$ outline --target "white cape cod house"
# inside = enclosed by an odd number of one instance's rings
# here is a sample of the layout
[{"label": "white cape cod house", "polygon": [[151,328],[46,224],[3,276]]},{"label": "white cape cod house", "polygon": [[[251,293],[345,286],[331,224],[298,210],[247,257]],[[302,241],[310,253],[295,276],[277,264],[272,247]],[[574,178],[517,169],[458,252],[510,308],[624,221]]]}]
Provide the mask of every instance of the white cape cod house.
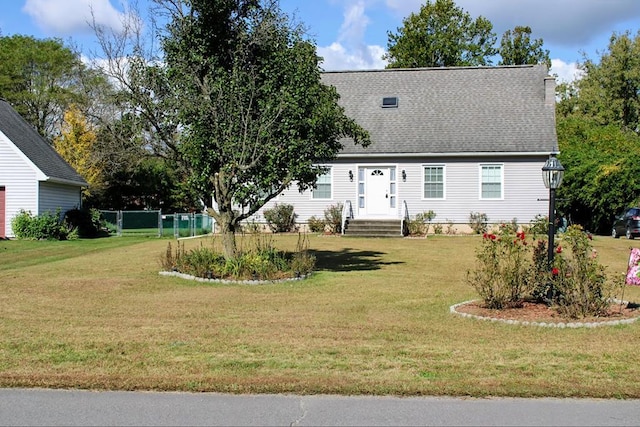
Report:
[{"label": "white cape cod house", "polygon": [[555,119],[555,81],[543,65],[523,66],[463,67],[331,72],[322,73],[323,82],[336,87],[341,97],[340,102],[349,116],[370,132],[372,144],[365,149],[345,139],[343,149],[325,176],[321,176],[315,190],[299,193],[294,186],[264,207],[271,208],[276,202],[294,205],[298,224],[304,224],[312,216],[323,218],[326,207],[342,203],[347,206],[346,215],[356,219],[397,220],[431,210],[436,214],[433,223],[452,224],[460,230],[467,230],[471,212],[486,214],[489,223],[510,222],[515,219],[519,224],[527,224],[538,214],[548,214],[548,191],[544,186],[541,169],[550,154],[558,152]]},{"label": "white cape cod house", "polygon": [[0,98],[0,238],[14,237],[10,222],[21,210],[30,211],[34,216],[47,212],[55,213],[59,207],[62,213],[81,206],[81,189],[88,186],[84,179],[57,153],[49,143],[4,100]]}]

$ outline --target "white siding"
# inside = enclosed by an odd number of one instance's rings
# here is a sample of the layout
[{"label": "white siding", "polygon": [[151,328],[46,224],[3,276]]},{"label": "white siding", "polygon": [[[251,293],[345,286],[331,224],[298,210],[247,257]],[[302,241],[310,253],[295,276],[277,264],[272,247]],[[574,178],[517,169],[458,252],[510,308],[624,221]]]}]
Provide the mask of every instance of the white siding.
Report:
[{"label": "white siding", "polygon": [[[508,158],[504,157],[496,158],[487,157],[470,159],[453,157],[447,158],[427,158],[351,161],[341,159],[332,164],[333,200],[313,200],[308,191],[300,194],[295,186],[284,192],[278,199],[267,204],[255,218],[259,223],[263,221],[262,212],[277,203],[285,203],[294,205],[298,223],[305,223],[310,216],[323,217],[324,211],[328,206],[350,200],[357,215],[357,167],[378,166],[396,167],[397,179],[397,217],[401,218],[403,201],[406,201],[410,216],[433,209],[436,214],[434,222],[439,223],[469,224],[470,212],[486,213],[489,223],[509,222],[515,218],[521,224],[529,223],[538,215],[548,215],[548,191],[544,186],[541,175],[541,169],[546,158]],[[479,168],[481,164],[504,164],[504,191],[503,198],[499,200],[480,200]],[[423,165],[436,164],[445,166],[445,200],[423,199]],[[354,182],[349,181],[349,170],[353,170]],[[407,180],[402,182],[402,170],[406,172]]]},{"label": "white siding", "polygon": [[[355,210],[357,199],[357,167],[350,163],[340,162],[336,162],[331,165],[332,169],[332,199],[313,199],[310,191],[299,192],[295,183],[287,190],[275,200],[271,201],[260,210],[255,217],[256,221],[263,222],[264,218],[263,214],[264,210],[272,208],[276,203],[281,204],[290,204],[294,206],[297,217],[296,223],[306,223],[312,215],[323,219],[325,209],[333,205],[350,200]],[[353,171],[354,177],[353,183],[349,179],[349,170]]]},{"label": "white siding", "polygon": [[54,213],[59,206],[62,213],[72,208],[80,206],[81,198],[80,187],[39,181],[45,177],[0,131],[0,186],[5,187],[5,228],[4,232],[7,237],[15,237],[11,227],[11,220],[22,210],[30,212],[35,216],[48,211]]},{"label": "white siding", "polygon": [[39,215],[46,212],[55,213],[58,208],[60,208],[62,216],[67,210],[80,207],[81,199],[81,195],[80,188],[76,186],[45,182],[40,182],[39,203]]},{"label": "white siding", "polygon": [[[407,183],[400,183],[401,199],[407,200],[410,215],[432,210],[437,214],[434,222],[443,223],[450,221],[456,224],[468,224],[470,212],[486,213],[490,223],[508,222],[515,218],[522,224],[530,222],[539,214],[544,215],[548,214],[548,202],[540,199],[548,199],[548,191],[542,182],[541,171],[545,159],[503,159],[479,159],[475,160],[465,159],[426,159],[421,163],[414,162],[400,165],[407,171]],[[479,168],[480,164],[504,164],[504,192],[502,200],[480,200]],[[423,200],[423,168],[424,164],[445,164],[445,200]]]},{"label": "white siding", "polygon": [[0,132],[0,185],[5,187],[5,194],[6,198],[5,203],[6,212],[5,221],[5,235],[12,238],[14,235],[11,229],[11,221],[20,210],[30,211],[34,214],[38,214],[38,189],[37,172],[33,167],[6,138],[4,134]]}]

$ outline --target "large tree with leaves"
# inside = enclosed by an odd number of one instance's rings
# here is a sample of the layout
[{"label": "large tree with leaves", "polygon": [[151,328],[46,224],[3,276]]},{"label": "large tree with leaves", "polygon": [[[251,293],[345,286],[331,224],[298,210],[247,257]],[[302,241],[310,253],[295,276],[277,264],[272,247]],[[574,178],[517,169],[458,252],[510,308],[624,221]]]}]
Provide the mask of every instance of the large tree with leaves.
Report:
[{"label": "large tree with leaves", "polygon": [[397,33],[388,32],[388,51],[383,58],[389,61],[387,68],[441,67],[446,66],[479,66],[491,64],[491,58],[496,52],[494,46],[497,40],[490,21],[481,16],[474,20],[467,12],[456,6],[454,0],[428,0],[421,8],[417,14],[413,13],[403,20],[403,26],[397,29]]},{"label": "large tree with leaves", "polygon": [[191,182],[204,197],[212,195],[216,204],[208,210],[221,228],[225,257],[236,256],[235,232],[241,221],[256,213],[267,202],[295,183],[301,191],[313,187],[323,169],[320,165],[334,159],[342,146],[342,138],[350,137],[357,143],[368,144],[368,134],[344,113],[338,102],[339,97],[335,89],[323,84],[315,45],[305,38],[302,28],[293,24],[280,10],[277,2],[270,0],[156,0],[169,11],[170,21],[162,41],[167,66],[166,75],[174,90],[175,110],[181,126],[180,152],[191,173]]},{"label": "large tree with leaves", "polygon": [[606,234],[610,233],[613,216],[622,211],[625,207],[637,204],[640,195],[640,137],[636,133],[621,128],[614,124],[603,125],[583,116],[576,115],[568,117],[558,117],[558,135],[561,161],[566,170],[563,184],[558,191],[558,207],[561,214],[582,225],[590,231]]},{"label": "large tree with leaves", "polygon": [[559,191],[560,209],[571,215],[574,220],[594,231],[608,233],[615,214],[626,206],[637,204],[640,199],[640,127],[638,114],[640,110],[640,34],[633,38],[627,33],[611,35],[608,51],[601,52],[599,62],[586,58],[581,65],[583,77],[573,84],[559,85],[560,102],[557,107],[558,137],[561,161],[567,170],[563,184]]},{"label": "large tree with leaves", "polygon": [[610,39],[608,50],[602,53],[598,62],[586,57],[581,66],[585,76],[577,82],[577,90],[578,98],[572,110],[589,117],[604,125],[614,124],[640,134],[640,31],[633,37],[629,31],[621,34],[614,33]]},{"label": "large tree with leaves", "polygon": [[97,135],[91,124],[87,122],[86,118],[77,106],[73,105],[64,113],[64,121],[59,135],[54,139],[53,144],[55,149],[87,182],[89,186],[84,195],[89,195],[93,193],[100,192],[103,179],[103,167],[99,159],[96,155],[96,145]]},{"label": "large tree with leaves", "polygon": [[100,80],[94,73],[83,65],[79,55],[70,48],[65,46],[59,39],[36,39],[29,36],[15,35],[7,37],[0,37],[0,96],[10,102],[23,117],[34,126],[39,133],[50,140],[59,132],[64,113],[71,104],[86,105],[88,100],[87,91]]},{"label": "large tree with leaves", "polygon": [[549,54],[549,50],[543,49],[543,40],[539,39],[531,40],[532,29],[528,26],[517,26],[512,30],[508,30],[503,34],[500,47],[498,51],[501,57],[499,65],[515,65],[538,64],[545,64],[549,69],[551,66],[551,60]]}]

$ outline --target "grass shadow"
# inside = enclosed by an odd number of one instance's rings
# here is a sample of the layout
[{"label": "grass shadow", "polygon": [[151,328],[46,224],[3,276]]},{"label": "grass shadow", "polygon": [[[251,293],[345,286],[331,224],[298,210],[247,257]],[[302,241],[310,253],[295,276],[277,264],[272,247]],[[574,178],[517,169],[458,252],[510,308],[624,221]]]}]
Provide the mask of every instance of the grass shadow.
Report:
[{"label": "grass shadow", "polygon": [[350,248],[345,248],[338,251],[333,251],[313,250],[312,252],[316,258],[316,270],[321,271],[332,271],[336,272],[345,271],[358,271],[377,270],[386,265],[402,264],[405,262],[397,261],[385,261],[381,258],[387,253],[377,251],[359,250],[354,250]]}]

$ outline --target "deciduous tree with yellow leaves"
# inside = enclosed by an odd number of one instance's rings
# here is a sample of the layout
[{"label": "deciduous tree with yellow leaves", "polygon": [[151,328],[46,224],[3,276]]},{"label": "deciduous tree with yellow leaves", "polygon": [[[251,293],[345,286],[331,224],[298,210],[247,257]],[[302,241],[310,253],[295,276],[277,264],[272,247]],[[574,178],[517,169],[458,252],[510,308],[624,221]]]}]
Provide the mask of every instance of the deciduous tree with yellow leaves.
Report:
[{"label": "deciduous tree with yellow leaves", "polygon": [[53,145],[55,149],[89,184],[89,188],[85,191],[85,195],[90,195],[101,188],[103,173],[103,169],[98,160],[94,148],[97,138],[96,133],[93,128],[87,121],[85,116],[76,105],[72,105],[65,113],[60,135],[54,139]]}]

